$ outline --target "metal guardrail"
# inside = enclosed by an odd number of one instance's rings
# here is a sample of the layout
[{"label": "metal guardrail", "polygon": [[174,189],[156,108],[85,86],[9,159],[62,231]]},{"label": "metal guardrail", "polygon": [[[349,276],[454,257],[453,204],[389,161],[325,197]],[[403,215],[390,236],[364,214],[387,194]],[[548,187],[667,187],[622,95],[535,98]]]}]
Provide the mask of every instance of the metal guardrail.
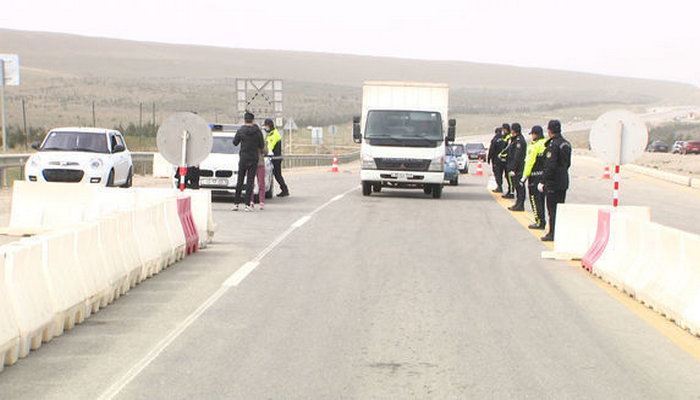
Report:
[{"label": "metal guardrail", "polygon": [[[288,168],[317,166],[330,166],[333,162],[333,155],[319,154],[321,155],[287,155],[283,156],[283,167]],[[0,155],[0,186],[4,187],[7,186],[7,181],[8,171],[12,169],[19,169],[19,178],[23,177],[24,173],[24,165],[31,154],[14,154],[10,155]],[[143,175],[151,174],[153,170],[153,152],[131,152],[132,159],[135,173]],[[347,163],[359,160],[360,156],[360,152],[343,154],[338,155],[338,161],[340,164]]]}]

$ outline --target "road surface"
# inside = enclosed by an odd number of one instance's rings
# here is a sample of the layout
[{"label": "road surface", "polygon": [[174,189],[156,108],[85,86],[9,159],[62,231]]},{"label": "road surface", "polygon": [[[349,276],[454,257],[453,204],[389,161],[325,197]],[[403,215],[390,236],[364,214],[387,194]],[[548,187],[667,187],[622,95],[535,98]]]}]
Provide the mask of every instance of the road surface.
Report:
[{"label": "road surface", "polygon": [[[418,191],[389,191],[362,197],[356,170],[332,174],[318,168],[287,174],[292,197],[268,201],[265,211],[249,213],[229,211],[231,204],[216,202],[214,216],[220,227],[214,244],[146,281],[76,329],[46,345],[0,375],[0,395],[3,399],[112,397],[120,399],[261,398],[700,398],[700,361],[601,288],[597,282],[568,263],[539,259],[546,247],[517,222],[485,188],[488,177],[462,176],[459,187],[446,187],[441,200],[434,200]],[[697,231],[698,192],[629,175],[623,182],[623,204],[651,204],[654,220]],[[596,164],[579,161],[572,171],[573,181],[569,202],[609,203],[611,182],[596,179],[603,172]]]}]

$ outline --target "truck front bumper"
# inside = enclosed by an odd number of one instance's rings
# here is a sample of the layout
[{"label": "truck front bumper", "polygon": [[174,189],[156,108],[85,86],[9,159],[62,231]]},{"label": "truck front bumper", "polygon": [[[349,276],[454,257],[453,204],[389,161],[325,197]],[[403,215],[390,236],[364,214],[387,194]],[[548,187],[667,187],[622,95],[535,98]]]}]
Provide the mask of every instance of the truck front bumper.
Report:
[{"label": "truck front bumper", "polygon": [[380,170],[361,170],[361,181],[368,181],[382,184],[386,186],[407,187],[422,187],[427,184],[442,184],[444,179],[444,172],[424,172],[426,171],[417,172]]}]

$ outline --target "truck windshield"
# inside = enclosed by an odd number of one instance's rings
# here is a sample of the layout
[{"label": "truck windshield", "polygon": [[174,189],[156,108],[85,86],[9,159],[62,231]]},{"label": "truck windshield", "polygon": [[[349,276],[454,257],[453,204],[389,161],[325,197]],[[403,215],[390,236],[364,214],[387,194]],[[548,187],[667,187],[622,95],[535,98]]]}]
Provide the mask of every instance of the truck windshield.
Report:
[{"label": "truck windshield", "polygon": [[233,146],[233,137],[214,137],[212,144],[212,153],[223,154],[238,154],[240,151],[240,146]]},{"label": "truck windshield", "polygon": [[441,141],[443,137],[441,115],[437,112],[411,111],[383,110],[373,110],[368,113],[365,136],[368,139],[424,139],[434,141]]},{"label": "truck windshield", "polygon": [[109,153],[107,137],[104,133],[78,132],[50,132],[43,145],[40,151],[79,151],[99,153]]}]

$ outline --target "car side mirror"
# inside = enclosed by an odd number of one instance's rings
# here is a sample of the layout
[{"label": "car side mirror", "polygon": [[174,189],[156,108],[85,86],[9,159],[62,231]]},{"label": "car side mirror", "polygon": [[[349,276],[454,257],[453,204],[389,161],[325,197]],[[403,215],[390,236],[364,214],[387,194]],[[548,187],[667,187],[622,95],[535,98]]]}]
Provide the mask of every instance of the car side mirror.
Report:
[{"label": "car side mirror", "polygon": [[362,138],[360,126],[360,117],[358,116],[354,116],[353,119],[353,139],[355,143],[360,143],[362,142]]},{"label": "car side mirror", "polygon": [[123,145],[117,144],[113,149],[113,153],[117,153],[124,152],[125,150],[125,146]]},{"label": "car side mirror", "polygon": [[39,142],[34,142],[31,144],[31,148],[35,150],[39,150],[40,148],[41,143]]},{"label": "car side mirror", "polygon": [[456,138],[456,120],[454,119],[450,119],[448,120],[448,124],[447,141],[450,142],[454,142]]}]

